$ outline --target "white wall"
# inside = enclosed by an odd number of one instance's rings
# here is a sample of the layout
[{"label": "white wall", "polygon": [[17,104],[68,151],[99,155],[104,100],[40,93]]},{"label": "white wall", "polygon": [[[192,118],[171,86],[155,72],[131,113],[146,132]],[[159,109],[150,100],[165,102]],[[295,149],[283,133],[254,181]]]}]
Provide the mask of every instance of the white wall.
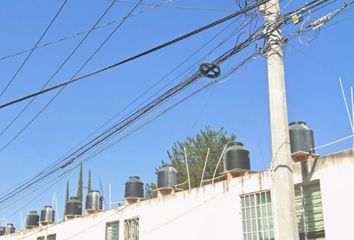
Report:
[{"label": "white wall", "polygon": [[[242,240],[242,229],[239,194],[241,194],[270,189],[270,181],[269,171],[259,173],[255,173],[227,181],[221,182],[159,198],[110,210],[94,215],[82,217],[45,227],[19,232],[8,236],[0,237],[0,240],[36,240],[38,236],[57,233],[57,240],[104,240],[106,223],[112,221],[120,220],[120,239],[124,239],[124,220],[136,217],[140,217],[140,239],[145,240],[178,240],[196,240],[201,239],[205,240],[226,239]],[[353,152],[349,150],[321,158],[317,161],[309,160],[304,164],[298,163],[294,165],[294,181],[298,183],[309,180],[320,179],[325,222],[326,240],[352,239],[351,229],[352,223],[350,218],[354,211],[354,167]]]}]

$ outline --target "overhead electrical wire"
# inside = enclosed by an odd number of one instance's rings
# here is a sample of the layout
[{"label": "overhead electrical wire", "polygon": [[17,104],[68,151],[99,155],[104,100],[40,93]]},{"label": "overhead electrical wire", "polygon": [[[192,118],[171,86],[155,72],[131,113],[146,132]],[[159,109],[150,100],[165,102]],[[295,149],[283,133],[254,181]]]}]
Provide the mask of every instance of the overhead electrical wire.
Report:
[{"label": "overhead electrical wire", "polygon": [[[148,98],[138,105],[138,107],[140,107],[159,93],[163,90],[165,89],[171,84],[176,81],[186,73],[188,72],[186,71],[192,70],[199,65],[209,56],[224,44],[232,38],[235,34],[239,32],[249,24],[250,24],[251,21],[247,21],[245,22],[234,30],[225,38],[218,44],[200,59],[193,64],[186,70],[173,79],[167,83],[157,91],[156,91]],[[238,41],[238,37],[235,45],[237,45]],[[242,33],[238,36],[242,35],[243,31]],[[215,36],[216,37],[218,34],[215,35]],[[199,51],[200,47],[199,49],[196,51]],[[204,46],[203,44],[202,48]],[[193,72],[189,73],[190,74]]]},{"label": "overhead electrical wire", "polygon": [[[81,40],[73,49],[59,66],[53,73],[49,79],[42,85],[41,89],[44,89],[56,76],[77,51],[82,45],[86,40],[92,31],[93,30],[86,32],[86,34]],[[1,137],[12,125],[25,111],[32,103],[35,99],[35,97],[34,97],[27,103],[15,117],[1,132],[0,135]],[[91,29],[94,29],[99,23],[103,18],[111,9],[114,6],[115,2],[112,2],[99,17],[96,21]]]},{"label": "overhead electrical wire", "polygon": [[[135,115],[134,113],[133,118],[127,119],[129,120],[122,123],[124,124],[117,124],[118,128],[112,129],[115,131],[106,131],[106,135],[102,138],[103,135],[96,137],[97,141],[89,146],[89,148],[84,149],[80,152],[74,156],[68,161],[62,164],[59,168],[55,169],[48,173],[48,175],[49,175],[61,168],[66,167],[73,163],[74,160],[80,156],[81,156],[87,152],[93,147],[96,145],[100,144],[103,140],[108,138],[110,137],[115,133],[125,128],[136,121],[136,119],[142,115],[146,110],[146,107],[145,107],[137,111],[138,115],[139,116],[134,116]],[[234,51],[228,51],[215,61],[216,63],[221,62],[226,60],[226,59],[242,49],[251,43],[250,41],[244,41],[236,47],[235,46]],[[190,84],[197,79],[200,75],[199,71],[198,73],[194,74],[188,79],[186,80],[182,83],[177,85],[177,90],[175,86],[173,91],[167,91],[167,94],[171,96],[171,94],[181,88],[181,86],[186,86],[186,84]],[[156,104],[156,99],[146,106],[150,109]],[[166,92],[163,96],[163,99],[167,97]],[[2,199],[0,202],[1,203],[7,199]],[[45,175],[41,177],[46,177],[46,175]],[[6,196],[9,197],[9,195]]]},{"label": "overhead electrical wire", "polygon": [[[266,50],[261,52],[264,54],[266,51]],[[252,57],[253,57],[253,56],[252,55]]]},{"label": "overhead electrical wire", "polygon": [[[150,87],[140,94],[119,111],[97,128],[90,134],[86,137],[78,144],[73,148],[77,147],[94,134],[100,130],[116,118],[139,100],[173,73],[182,66],[204,48],[218,37],[227,29],[235,23],[237,19],[236,20],[232,22],[225,27],[220,31],[216,33],[213,37],[206,42],[200,47],[191,54],[170,71],[152,85]],[[145,103],[158,93],[161,91],[170,84],[175,81],[190,69],[193,67],[195,67],[197,63],[195,63],[172,80],[170,81],[161,88],[147,99],[142,102],[138,107]],[[221,44],[218,44],[218,46],[222,45],[223,42],[227,42],[225,41],[229,39],[224,39]],[[211,51],[207,54],[210,55],[212,51]],[[205,56],[201,59],[205,59],[206,56]],[[215,50],[216,48],[212,49]],[[199,62],[202,60],[198,61]]]},{"label": "overhead electrical wire", "polygon": [[[210,51],[206,54],[200,59],[189,67],[189,68],[184,71],[176,76],[175,78],[168,82],[164,85],[158,90],[153,93],[153,94],[138,105],[137,108],[141,107],[144,104],[150,100],[159,93],[171,84],[180,78],[183,74],[187,73],[187,71],[191,70],[197,66],[215,51],[225,43],[230,40],[232,36],[233,36],[248,24],[250,23],[249,21],[244,23],[231,32],[231,34],[224,39]],[[237,19],[228,25],[219,32],[213,37],[194,52],[176,67],[162,78],[141,94],[116,114],[107,122],[109,122],[115,118],[119,115],[138,100],[149,91],[171,74],[188,60],[190,59],[198,52],[212,41],[217,37],[224,31],[234,23]],[[126,117],[133,112],[131,112],[127,115],[124,116]],[[106,122],[103,126],[107,124]],[[101,127],[99,129],[103,127],[101,126]]]},{"label": "overhead electrical wire", "polygon": [[256,53],[252,54],[235,67],[228,73],[223,77],[219,79],[211,80],[207,83],[203,85],[199,88],[176,102],[169,107],[157,114],[156,115],[139,126],[130,131],[122,136],[112,143],[107,146],[105,146],[83,160],[81,162],[85,162],[93,158],[117,144],[129,136],[146,126],[162,116],[163,115],[176,107],[182,103],[188,100],[195,95],[208,88],[216,83],[220,83],[226,79],[231,78],[229,77],[243,66],[249,61],[253,59],[261,53],[257,51]]},{"label": "overhead electrical wire", "polygon": [[206,30],[222,23],[236,17],[265,3],[270,0],[262,0],[246,8],[229,15],[220,19],[188,33],[174,39],[152,48],[145,51],[139,53],[133,56],[108,66],[86,74],[80,76],[50,87],[41,90],[30,94],[26,96],[22,97],[0,105],[0,109],[7,107],[16,103],[21,102],[25,100],[45,93],[70,84],[89,77],[111,69],[132,61],[139,58],[157,51],[174,44]]},{"label": "overhead electrical wire", "polygon": [[343,6],[338,8],[331,12],[315,20],[304,26],[303,26],[301,30],[310,29],[315,30],[321,27],[326,24],[341,13],[347,9],[350,5],[354,4],[354,0],[353,0],[349,2],[344,2]]},{"label": "overhead electrical wire", "polygon": [[[192,93],[175,103],[171,106],[164,110],[159,113],[152,118],[147,121],[118,139],[113,143],[94,153],[90,156],[81,161],[85,162],[95,157],[99,154],[105,151],[110,148],[114,145],[120,142],[132,134],[159,118],[164,114],[176,107],[198,93],[212,85],[221,81],[224,81],[224,79],[229,78],[231,74],[232,74],[250,60],[255,58],[256,55],[259,55],[259,52],[255,52],[257,53],[253,54],[249,57],[244,60],[236,67],[231,70],[230,73],[226,74],[223,78],[216,80],[210,81],[206,84]],[[32,202],[45,193],[48,189],[54,185],[64,177],[65,177],[66,173],[70,172],[79,166],[81,164],[77,164],[77,165],[73,167],[69,170],[62,174],[58,177],[54,179],[54,184],[50,183],[50,186],[29,202]],[[24,208],[23,206],[16,211],[9,215],[10,217],[19,211]],[[26,203],[25,207],[27,206],[31,203]],[[36,188],[38,189],[34,191],[37,191],[41,188]]]},{"label": "overhead electrical wire", "polygon": [[[83,140],[86,140],[109,123],[111,121],[133,104],[153,88],[170,75],[195,55],[203,48],[207,45],[217,37],[228,28],[234,24],[237,20],[238,19],[236,19],[220,31],[217,33],[209,40],[199,48],[195,51],[188,57],[184,60],[171,71],[168,73],[162,78],[151,86],[151,87],[141,94],[131,102],[119,112],[98,128],[92,133],[87,137]],[[139,105],[138,107],[140,107],[146,102],[175,80],[179,77],[183,75],[179,73],[179,75],[167,84],[163,86],[163,88],[156,92],[146,100]],[[203,59],[204,59],[219,47],[225,42],[231,38],[227,37],[220,43],[215,47],[206,55],[200,60],[197,62],[199,62]],[[31,180],[37,177],[40,177],[46,170],[50,169],[50,166],[41,171],[40,173],[26,180]],[[243,23],[242,25],[237,28],[232,32],[233,34],[242,27],[245,27],[246,23]],[[76,145],[73,149],[69,151],[66,155],[71,151],[83,143],[81,142],[80,144]],[[194,67],[198,64],[196,63],[189,67],[189,69]],[[57,161],[51,165],[56,164],[59,162]],[[185,69],[184,73],[187,71]]]},{"label": "overhead electrical wire", "polygon": [[[225,9],[212,8],[196,7],[189,6],[173,5],[168,5],[164,6],[161,7],[170,8],[185,10],[190,10],[203,11],[220,12],[229,12],[229,13],[234,11],[235,10]],[[111,0],[117,2],[130,4],[134,4],[138,1],[126,0]],[[150,6],[154,6],[154,4],[148,3],[144,3],[141,5]]]},{"label": "overhead electrical wire", "polygon": [[[75,153],[68,157],[69,161],[64,165],[73,163],[72,161],[84,155],[92,149],[102,143],[106,140],[125,129],[134,123],[148,112],[154,109],[158,106],[167,101],[167,100],[183,90],[203,76],[201,72],[197,71],[188,78],[175,86],[171,88],[163,94],[156,98],[148,104],[141,108],[137,111],[121,121],[114,126],[107,130],[103,133],[96,137],[87,144],[79,149]],[[213,64],[220,64],[241,50],[245,48],[252,43],[254,35],[242,42],[233,49],[226,52],[217,59],[213,61]]]},{"label": "overhead electrical wire", "polygon": [[[107,150],[112,147],[139,130],[150,124],[168,112],[172,110],[181,104],[185,102],[202,91],[217,83],[224,80],[224,79],[229,78],[234,73],[257,55],[259,55],[259,51],[244,60],[230,71],[230,72],[223,77],[215,80],[211,80],[207,83],[203,85],[196,90],[179,100],[170,106],[163,110],[137,127],[133,129],[109,145],[87,157],[82,162],[86,162]],[[36,200],[41,196],[49,189],[58,182],[65,177],[67,173],[71,172],[75,169],[80,166],[81,163],[79,163],[63,173],[50,182],[48,187],[44,191],[40,192],[37,196],[7,216],[7,219],[17,213],[25,207]],[[0,209],[3,210],[8,207],[15,204],[17,202],[11,202],[11,205]],[[38,188],[32,192],[36,192],[42,188]]]},{"label": "overhead electrical wire", "polygon": [[[104,28],[120,22],[122,18],[121,19],[110,21],[90,28],[86,30],[75,33],[52,41],[37,45],[36,47],[31,48],[20,51],[0,57],[0,61],[10,58],[18,56],[32,51],[32,50],[50,46],[58,43],[78,37],[86,33]],[[167,5],[171,3],[177,1],[175,0],[169,0],[164,2],[163,2],[152,5],[148,8],[140,10],[132,14],[131,15],[130,17],[136,16],[144,13],[149,10],[161,7],[162,6]]]},{"label": "overhead electrical wire", "polygon": [[[229,24],[219,32],[214,35],[211,39],[204,44],[188,57],[183,61],[176,67],[162,78],[158,81],[142,94],[137,98],[136,98],[129,104],[124,108],[117,114],[107,122],[94,131],[94,132],[84,139],[85,140],[90,137],[95,133],[106,125],[123,111],[131,105],[138,100],[145,94],[162,81],[170,75],[180,67],[187,61],[193,57],[196,54],[203,48],[207,45],[233,24],[237,19],[235,20]],[[38,174],[25,181],[29,181],[34,179],[34,178],[38,177],[51,167],[47,167]],[[215,50],[223,44],[220,43],[211,51],[207,54],[210,54]],[[237,29],[244,26],[246,24],[243,24],[239,27],[235,29]],[[153,96],[155,96],[161,89],[160,90],[154,93]],[[222,41],[222,43],[229,39],[227,38]],[[178,78],[181,74],[177,77],[173,81]],[[164,85],[164,87],[162,88],[164,88],[168,85]],[[194,63],[192,67],[196,65]],[[78,145],[73,148],[80,146]],[[145,103],[146,101],[142,102]],[[141,105],[137,106],[140,107]],[[56,164],[57,162],[53,163]],[[204,58],[206,57],[205,55]],[[172,82],[171,80],[170,83]]]},{"label": "overhead electrical wire", "polygon": [[52,26],[59,15],[62,11],[66,4],[67,4],[68,0],[64,0],[63,2],[50,22],[43,33],[41,35],[34,46],[28,54],[24,60],[11,78],[7,83],[3,89],[0,93],[0,98],[2,97],[4,93],[5,93],[12,83],[16,78],[26,64],[28,62],[36,48]]},{"label": "overhead electrical wire", "polygon": [[[111,32],[99,46],[88,58],[80,67],[74,74],[71,79],[75,78],[81,71],[93,58],[104,46],[111,38],[115,33],[125,22],[140,4],[144,0],[140,0],[121,21]],[[27,124],[0,149],[0,153],[8,147],[15,139],[35,121],[62,92],[66,86],[65,84],[41,109]],[[86,39],[90,33],[90,31],[74,49],[60,66],[42,88],[43,89],[57,74],[79,48]],[[1,133],[0,136],[18,119],[25,110],[29,107],[36,97],[33,97],[27,104],[20,112]],[[100,23],[99,22],[104,16],[113,6],[114,2],[106,9],[106,10],[97,21],[96,24]]]},{"label": "overhead electrical wire", "polygon": [[[95,28],[103,18],[109,11],[113,6],[116,2],[112,2],[104,11],[95,22],[88,32],[87,31],[84,37],[75,47],[66,58],[62,64],[59,67],[47,81],[46,84],[48,84],[55,76],[64,65],[85,41],[89,35]],[[10,140],[2,149],[3,150],[17,137],[36,119],[40,113],[44,111],[44,107],[42,109],[31,121],[27,123],[27,125]],[[12,124],[19,116],[30,104],[33,101],[30,101],[22,110],[20,113],[11,123]],[[124,16],[126,17],[121,19],[120,24],[127,18],[127,16]],[[9,126],[9,125],[1,132],[0,137],[4,132]],[[173,0],[168,0],[171,1],[175,1]],[[80,66],[83,67],[84,65]],[[101,46],[102,48],[102,43]]]},{"label": "overhead electrical wire", "polygon": [[[61,167],[67,166],[67,163],[63,166]],[[69,164],[71,163],[70,161]]]},{"label": "overhead electrical wire", "polygon": [[[158,98],[151,102],[143,108],[138,110],[137,112],[123,122],[117,123],[116,127],[112,129],[109,129],[102,134],[95,138],[94,142],[91,142],[86,145],[86,148],[80,148],[76,153],[72,154],[61,162],[57,169],[54,169],[43,177],[46,178],[59,169],[65,168],[69,166],[77,159],[87,153],[105,140],[113,136],[118,132],[129,126],[140,118],[146,113],[155,107],[159,104],[165,102],[169,96],[174,96],[178,91],[182,90],[187,87],[196,80],[196,77],[201,74],[199,72],[194,74],[189,78],[182,82],[163,94]],[[263,33],[258,33],[259,31],[257,32],[239,44],[232,50],[228,51],[218,58],[214,63],[220,63],[224,61],[244,48],[248,46],[253,42],[264,37]],[[34,185],[38,180],[37,178],[35,181],[29,182],[23,184],[18,188],[9,194],[5,194],[4,196],[0,198],[2,203],[15,195],[18,195],[23,189],[27,189]],[[276,24],[280,25],[286,23],[287,19],[291,15],[287,15],[286,17],[279,20]],[[302,9],[305,11],[306,9]]]},{"label": "overhead electrical wire", "polygon": [[349,15],[352,14],[354,8],[352,7],[350,7],[348,8],[344,11],[343,10],[342,18],[336,18],[338,19],[331,22],[331,23],[327,25],[327,28],[331,27],[346,21],[351,20],[354,18],[354,15]]},{"label": "overhead electrical wire", "polygon": [[[24,185],[22,185],[1,197],[0,198],[0,205],[6,201],[14,196],[19,192],[27,189],[39,181],[41,181],[59,170],[67,167],[72,164],[75,160],[89,152],[92,148],[100,144],[105,140],[113,136],[118,132],[129,126],[134,123],[148,112],[165,102],[168,99],[184,89],[190,85],[200,77],[202,76],[200,72],[197,72],[185,80],[170,89],[155,99],[145,106],[141,108],[122,121],[118,123],[112,128],[108,129],[98,136],[61,161],[55,168],[31,182]],[[215,60],[214,63],[219,64],[249,45],[252,41],[248,40],[241,43],[231,50],[228,51]]]}]

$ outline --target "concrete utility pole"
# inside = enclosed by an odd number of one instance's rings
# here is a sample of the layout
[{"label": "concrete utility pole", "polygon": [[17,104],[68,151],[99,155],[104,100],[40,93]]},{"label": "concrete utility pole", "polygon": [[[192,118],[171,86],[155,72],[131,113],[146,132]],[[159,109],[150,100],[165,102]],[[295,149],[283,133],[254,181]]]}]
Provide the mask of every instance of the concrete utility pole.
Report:
[{"label": "concrete utility pole", "polygon": [[271,0],[265,4],[263,9],[265,16],[265,23],[268,27],[265,28],[265,33],[267,36],[267,54],[268,76],[271,132],[272,142],[272,161],[273,165],[271,181],[272,211],[273,215],[274,236],[276,240],[299,240],[296,217],[293,175],[293,162],[290,153],[290,148],[285,87],[284,74],[283,55],[281,39],[282,39],[280,28],[275,23],[279,19],[280,13],[280,9],[278,0]]}]

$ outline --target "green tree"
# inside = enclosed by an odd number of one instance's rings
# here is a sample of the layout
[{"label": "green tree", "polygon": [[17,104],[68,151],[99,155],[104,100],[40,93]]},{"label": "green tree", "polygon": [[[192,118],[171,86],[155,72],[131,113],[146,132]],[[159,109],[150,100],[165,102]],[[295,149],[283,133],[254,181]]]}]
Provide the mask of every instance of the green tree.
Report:
[{"label": "green tree", "polygon": [[83,198],[83,178],[82,180],[83,176],[83,168],[82,161],[80,165],[80,170],[78,183],[77,194],[78,199],[82,202]]},{"label": "green tree", "polygon": [[[171,149],[166,152],[170,161],[166,162],[162,161],[162,165],[156,169],[156,174],[163,164],[168,163],[172,164],[172,166],[176,168],[179,173],[179,179],[180,183],[186,182],[188,178],[186,169],[186,165],[184,149],[186,149],[187,156],[190,175],[191,188],[199,186],[208,149],[210,149],[207,165],[204,175],[204,179],[211,179],[218,161],[225,145],[229,143],[234,142],[236,138],[235,134],[228,135],[224,128],[220,128],[219,130],[214,130],[207,126],[204,131],[202,130],[193,137],[188,137],[183,141],[176,141],[173,145]],[[153,197],[152,191],[156,185],[150,184],[146,184],[146,197],[149,198]],[[223,170],[223,164],[221,163],[217,170],[216,176],[219,176]],[[188,188],[188,184],[184,184],[181,188],[186,189]]]},{"label": "green tree", "polygon": [[91,190],[91,172],[89,169],[88,178],[88,194]]},{"label": "green tree", "polygon": [[156,190],[157,186],[156,183],[150,183],[149,185],[149,183],[145,185],[145,197],[148,198],[153,198],[157,196],[157,192],[153,190]]},{"label": "green tree", "polygon": [[66,193],[64,207],[64,214],[65,216],[66,208],[66,203],[69,199],[69,180],[67,180],[66,189]]}]

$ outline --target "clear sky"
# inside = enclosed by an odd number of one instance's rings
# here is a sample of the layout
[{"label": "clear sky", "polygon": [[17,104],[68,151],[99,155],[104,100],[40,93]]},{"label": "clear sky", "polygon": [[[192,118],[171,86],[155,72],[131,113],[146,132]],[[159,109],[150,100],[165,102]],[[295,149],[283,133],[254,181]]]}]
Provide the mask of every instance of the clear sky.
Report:
[{"label": "clear sky", "polygon": [[[271,156],[266,61],[262,56],[245,66],[229,80],[216,85],[201,93],[84,165],[84,181],[86,185],[87,171],[91,169],[93,177],[93,188],[100,189],[100,182],[106,198],[108,198],[108,183],[112,184],[114,202],[123,199],[124,183],[130,175],[139,175],[145,183],[157,181],[153,170],[167,157],[166,152],[176,140],[181,140],[193,135],[208,125],[215,129],[223,127],[230,133],[234,133],[251,153],[252,170],[263,170],[269,167]],[[0,153],[2,183],[0,187],[0,193],[8,190],[53,162],[82,140],[181,62],[230,23],[228,22],[203,33],[148,56],[67,87],[42,115],[11,144]],[[324,144],[352,134],[338,81],[341,75],[348,100],[350,87],[354,85],[353,60],[354,48],[353,12],[352,8],[322,28],[316,39],[311,32],[292,38],[284,50],[284,55],[289,121],[304,120],[314,129],[316,146]],[[139,7],[144,13],[130,18],[82,72],[86,73],[110,64],[185,33],[224,16],[239,8],[234,0],[175,0],[168,5],[184,8],[173,8],[163,7],[152,9],[145,5]],[[0,57],[33,47],[63,1],[59,0],[2,0],[0,10],[0,23],[1,33]],[[82,36],[36,50],[33,55],[10,87],[0,99],[2,103],[39,89],[80,40]],[[107,0],[69,0],[62,12],[41,43],[49,42],[90,28],[111,2]],[[0,218],[13,215],[8,219],[19,227],[20,212],[24,213],[31,209],[41,210],[44,205],[49,205],[55,192],[58,198],[59,215],[62,215],[66,179],[70,179],[71,195],[76,195],[78,169],[37,198],[39,192],[27,194],[25,198],[4,209],[8,205],[0,205]],[[84,44],[53,81],[52,84],[68,79],[98,46],[116,25],[112,25],[93,32]],[[0,137],[0,149],[55,95],[55,91],[39,97],[12,127]],[[157,89],[184,71],[219,43],[238,26],[243,24],[244,18],[233,24],[176,72],[160,84]],[[25,54],[0,61],[1,76],[0,89],[4,87],[26,56]],[[133,4],[117,2],[113,8],[101,22],[104,23],[122,18],[132,8]],[[11,121],[26,103],[19,104],[0,110],[0,131]],[[255,50],[253,46],[228,61],[220,67],[225,73]],[[353,147],[350,139],[318,151],[321,155]],[[308,22],[343,5],[341,0],[304,19]],[[285,13],[304,4],[303,0],[284,0],[281,4]],[[237,35],[208,57],[206,61],[210,61],[235,44]],[[300,24],[283,30],[285,35],[301,27]],[[207,80],[203,79],[181,96],[197,88]],[[143,3],[160,3],[156,0],[147,0]],[[250,33],[248,26],[243,37]],[[259,17],[258,25],[263,23],[262,17]]]}]

